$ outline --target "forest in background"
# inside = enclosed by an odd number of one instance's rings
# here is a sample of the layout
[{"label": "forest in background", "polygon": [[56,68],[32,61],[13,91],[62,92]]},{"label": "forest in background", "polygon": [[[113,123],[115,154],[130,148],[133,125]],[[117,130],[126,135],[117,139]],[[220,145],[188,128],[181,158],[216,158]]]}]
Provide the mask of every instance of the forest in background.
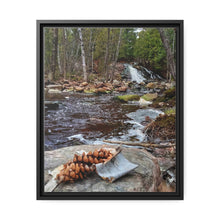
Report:
[{"label": "forest in background", "polygon": [[97,78],[102,81],[113,81],[115,68],[117,62],[127,63],[134,62],[147,68],[167,79],[175,79],[176,75],[176,60],[176,34],[174,28],[44,28],[44,68],[45,78],[51,81],[54,81],[62,79],[89,81],[93,81]]}]

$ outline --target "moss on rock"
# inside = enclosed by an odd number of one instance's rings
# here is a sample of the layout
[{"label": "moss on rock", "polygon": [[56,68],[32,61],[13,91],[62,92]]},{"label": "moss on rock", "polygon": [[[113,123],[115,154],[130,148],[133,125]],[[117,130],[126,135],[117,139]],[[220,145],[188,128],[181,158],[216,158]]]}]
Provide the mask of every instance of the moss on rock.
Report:
[{"label": "moss on rock", "polygon": [[150,93],[146,94],[140,97],[146,101],[151,101],[157,98],[158,96],[158,94],[156,93]]},{"label": "moss on rock", "polygon": [[121,102],[136,101],[137,101],[141,98],[137,95],[123,95],[121,96],[117,96],[116,99],[120,100]]},{"label": "moss on rock", "polygon": [[85,93],[91,94],[95,93],[95,89],[85,89],[84,92]]},{"label": "moss on rock", "polygon": [[177,113],[176,112],[176,108],[167,108],[169,109],[165,109],[164,113],[168,115],[173,114]]},{"label": "moss on rock", "polygon": [[176,88],[174,87],[173,87],[169,89],[164,92],[166,98],[173,98],[175,96],[176,92]]}]

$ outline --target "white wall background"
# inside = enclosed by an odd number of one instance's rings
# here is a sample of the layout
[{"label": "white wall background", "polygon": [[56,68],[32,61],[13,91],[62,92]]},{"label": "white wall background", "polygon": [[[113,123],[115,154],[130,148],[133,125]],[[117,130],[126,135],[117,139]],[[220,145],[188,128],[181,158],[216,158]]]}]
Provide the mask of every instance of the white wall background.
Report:
[{"label": "white wall background", "polygon": [[[1,176],[0,185],[1,211],[2,219],[85,219],[114,219],[117,215],[113,212],[117,212],[121,219],[197,219],[219,219],[219,170],[220,144],[219,119],[220,55],[220,30],[219,23],[220,17],[218,1],[212,0],[187,1],[167,0],[153,0],[149,1],[143,0],[127,1],[111,0],[107,1],[99,0],[75,1],[58,0],[49,1],[41,0],[35,1],[1,1],[0,6],[1,26],[0,24],[1,80],[0,90],[1,98],[1,112],[0,116],[1,136],[0,144],[1,148]],[[49,201],[36,201],[36,164],[36,135],[36,70],[36,19],[185,19],[185,25],[185,201],[179,201]]]}]

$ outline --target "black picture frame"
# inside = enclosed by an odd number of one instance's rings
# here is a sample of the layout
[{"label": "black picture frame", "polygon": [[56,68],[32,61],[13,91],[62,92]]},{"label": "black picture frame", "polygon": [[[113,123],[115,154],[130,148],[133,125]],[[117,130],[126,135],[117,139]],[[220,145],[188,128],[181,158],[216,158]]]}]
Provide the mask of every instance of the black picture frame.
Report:
[{"label": "black picture frame", "polygon": [[[183,200],[184,196],[183,191],[183,164],[183,120],[183,78],[183,27],[184,23],[183,20],[37,20],[37,153],[37,200]],[[92,192],[88,193],[84,192],[70,193],[63,193],[61,192],[57,193],[53,192],[49,193],[44,192],[44,138],[44,91],[43,62],[43,27],[176,27],[176,44],[177,48],[176,61],[177,72],[176,85],[176,192],[152,192],[154,193],[147,192],[141,193],[143,192],[122,192],[118,193],[114,192],[109,193],[105,192]]]}]

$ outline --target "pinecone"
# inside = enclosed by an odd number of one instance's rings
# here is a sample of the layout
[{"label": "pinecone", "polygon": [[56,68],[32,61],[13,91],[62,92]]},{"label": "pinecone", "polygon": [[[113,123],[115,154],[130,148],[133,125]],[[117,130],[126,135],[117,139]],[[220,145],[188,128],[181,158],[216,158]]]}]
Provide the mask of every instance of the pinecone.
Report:
[{"label": "pinecone", "polygon": [[94,164],[102,163],[112,158],[113,155],[109,152],[111,151],[101,148],[100,150],[96,150],[92,153],[91,151],[86,154],[84,151],[82,155],[76,155],[75,153],[73,160],[68,162],[62,166],[64,167],[56,177],[56,180],[60,182],[58,183],[65,182],[73,182],[78,179],[82,179],[84,178],[95,171],[95,167]]}]

